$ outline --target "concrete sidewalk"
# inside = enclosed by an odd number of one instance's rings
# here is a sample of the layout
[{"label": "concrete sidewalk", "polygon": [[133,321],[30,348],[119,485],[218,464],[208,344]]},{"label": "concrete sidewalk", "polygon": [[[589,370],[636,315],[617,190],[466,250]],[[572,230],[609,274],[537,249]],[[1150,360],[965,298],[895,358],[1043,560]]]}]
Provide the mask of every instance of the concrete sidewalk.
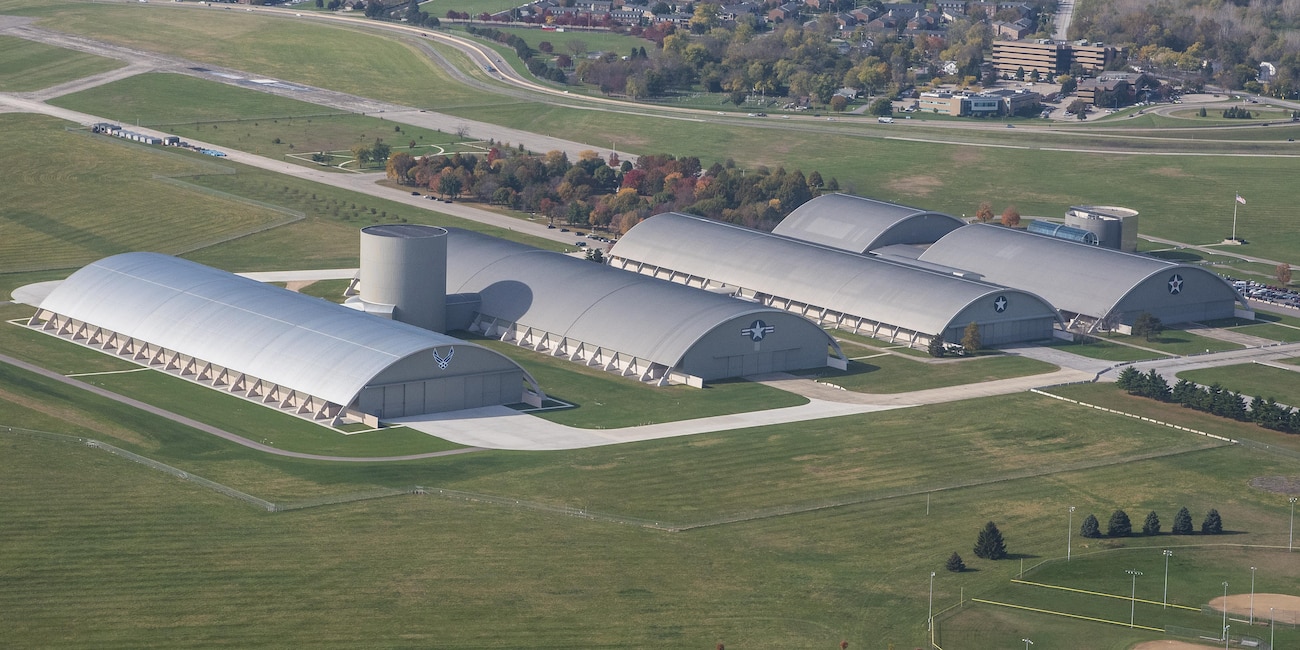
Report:
[{"label": "concrete sidewalk", "polygon": [[460,444],[482,448],[524,450],[559,450],[583,448],[791,423],[895,409],[906,405],[891,405],[853,404],[811,400],[808,404],[792,407],[695,419],[675,422],[611,429],[582,429],[558,424],[504,407],[490,407],[452,413],[385,420],[385,424],[400,424]]}]

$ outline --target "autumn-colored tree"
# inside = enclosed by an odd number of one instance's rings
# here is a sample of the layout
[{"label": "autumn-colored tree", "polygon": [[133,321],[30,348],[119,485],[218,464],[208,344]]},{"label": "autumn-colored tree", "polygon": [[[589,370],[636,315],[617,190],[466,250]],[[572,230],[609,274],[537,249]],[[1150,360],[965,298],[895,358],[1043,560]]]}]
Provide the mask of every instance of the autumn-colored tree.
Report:
[{"label": "autumn-colored tree", "polygon": [[975,214],[977,220],[983,223],[987,223],[993,219],[994,215],[991,203],[987,201],[981,202]]},{"label": "autumn-colored tree", "polygon": [[1284,286],[1288,285],[1291,281],[1292,277],[1292,273],[1290,265],[1286,263],[1281,263],[1276,266],[1275,273],[1276,277],[1280,284]]},{"label": "autumn-colored tree", "polygon": [[370,162],[371,156],[371,152],[370,148],[363,144],[358,144],[353,146],[350,150],[357,162],[359,167],[364,167]]},{"label": "autumn-colored tree", "polygon": [[386,170],[388,179],[396,182],[400,184],[406,184],[410,182],[410,177],[408,173],[416,164],[415,158],[406,153],[400,152],[390,157],[387,163]]},{"label": "autumn-colored tree", "polygon": [[1015,205],[1009,205],[1003,212],[1001,216],[1001,224],[1008,227],[1018,227],[1021,220],[1021,216]]}]

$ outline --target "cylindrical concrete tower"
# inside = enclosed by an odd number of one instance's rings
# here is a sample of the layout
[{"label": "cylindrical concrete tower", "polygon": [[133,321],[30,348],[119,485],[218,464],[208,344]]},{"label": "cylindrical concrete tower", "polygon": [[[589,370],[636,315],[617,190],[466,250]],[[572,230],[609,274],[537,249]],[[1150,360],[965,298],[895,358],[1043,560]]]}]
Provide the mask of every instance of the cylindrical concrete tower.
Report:
[{"label": "cylindrical concrete tower", "polygon": [[1066,212],[1065,225],[1089,231],[1097,235],[1101,247],[1129,252],[1136,251],[1137,243],[1138,211],[1116,206],[1073,206]]},{"label": "cylindrical concrete tower", "polygon": [[360,231],[360,297],[366,304],[392,305],[392,319],[438,332],[445,332],[446,274],[448,231],[439,227],[410,224],[387,224],[367,227]]}]

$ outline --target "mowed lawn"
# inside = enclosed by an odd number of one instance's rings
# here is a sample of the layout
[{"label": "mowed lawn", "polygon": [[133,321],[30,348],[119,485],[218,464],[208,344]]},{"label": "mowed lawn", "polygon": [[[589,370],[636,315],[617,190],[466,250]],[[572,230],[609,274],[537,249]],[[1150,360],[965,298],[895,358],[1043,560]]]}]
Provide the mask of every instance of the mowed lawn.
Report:
[{"label": "mowed lawn", "polygon": [[1248,422],[1240,422],[1207,414],[1173,403],[1166,403],[1128,394],[1111,383],[1091,383],[1051,387],[1048,392],[1090,404],[1193,429],[1198,431],[1234,439],[1248,439],[1300,453],[1300,436],[1272,431]]},{"label": "mowed lawn", "polygon": [[120,61],[65,49],[10,36],[0,36],[0,92],[28,92],[42,89],[84,77],[110,71],[124,66]]},{"label": "mowed lawn", "polygon": [[47,117],[22,114],[0,114],[0,174],[5,178],[0,190],[0,272],[76,267],[116,253],[144,250],[175,254],[241,235],[287,219],[281,212],[177,187],[153,178],[156,174],[169,176],[229,170],[204,159],[106,137],[65,131],[66,122]]},{"label": "mowed lawn", "polygon": [[119,120],[128,124],[164,128],[171,125],[204,122],[231,122],[301,118],[338,114],[336,110],[276,95],[181,74],[159,72],[138,75],[53,99],[49,103],[57,106]]},{"label": "mowed lawn", "polygon": [[1241,364],[1181,372],[1176,376],[1207,386],[1217,383],[1227,390],[1238,392],[1249,398],[1256,396],[1267,398],[1271,397],[1284,404],[1300,407],[1300,372],[1292,371],[1256,364]]},{"label": "mowed lawn", "polygon": [[850,361],[847,371],[829,370],[797,373],[856,392],[885,394],[906,392],[1054,372],[1058,368],[1051,364],[1024,357],[1012,356],[999,356],[935,363],[916,361],[893,355],[886,355],[858,361]]},{"label": "mowed lawn", "polygon": [[[940,620],[940,643],[950,638],[961,639],[960,647],[978,650],[1007,647],[1004,636],[1017,635],[1051,647],[1079,647],[1078,639],[1087,637],[1090,648],[1127,648],[1146,635],[1126,629],[1131,619],[1135,625],[1162,628],[1168,626],[1197,631],[1212,638],[1219,635],[1222,618],[1196,610],[1223,594],[1222,584],[1227,581],[1229,595],[1249,594],[1251,587],[1251,567],[1258,569],[1254,588],[1257,593],[1300,595],[1298,566],[1282,548],[1204,547],[1227,541],[1222,536],[1170,536],[1167,525],[1175,511],[1160,512],[1164,534],[1151,538],[1140,535],[1121,539],[1086,540],[1076,537],[1076,553],[1068,564],[1059,558],[1025,574],[1024,581],[1091,592],[1085,593],[1011,582],[981,598],[996,602],[1112,621],[1121,625],[1103,625],[1042,613],[1021,611],[980,603]],[[1300,634],[1290,623],[1293,612],[1278,612],[1278,619],[1288,623],[1268,630],[1269,608],[1255,607],[1256,629],[1234,619],[1231,630],[1234,640],[1244,633],[1265,641],[1275,633],[1275,648],[1300,645]],[[1165,591],[1165,558],[1160,547],[1171,548],[1174,554],[1168,559],[1168,596]],[[1192,512],[1195,527],[1204,513]],[[1141,572],[1135,581],[1128,570]]]},{"label": "mowed lawn", "polygon": [[737,379],[711,383],[702,389],[681,385],[656,387],[559,358],[526,350],[509,343],[487,339],[465,332],[455,332],[457,336],[475,342],[512,358],[532,374],[549,397],[573,404],[575,408],[540,413],[538,417],[565,425],[583,428],[619,428],[802,405],[809,401],[805,398],[760,384]]},{"label": "mowed lawn", "polygon": [[1158,352],[1153,352],[1148,350],[1121,344],[1101,338],[1094,338],[1090,337],[1082,341],[1067,342],[1055,339],[1048,345],[1070,353],[1091,358],[1113,361],[1135,361],[1152,359],[1164,356]]},{"label": "mowed lawn", "polygon": [[[174,53],[189,60],[236,68],[249,73],[428,108],[488,103],[497,97],[457,83],[415,45],[324,23],[229,10],[215,3],[210,7],[189,6],[164,10],[118,6],[30,3],[21,13],[49,19],[41,24],[62,31],[81,34],[131,47]],[[231,60],[231,52],[241,52],[238,61]],[[365,17],[358,17],[358,24],[364,25]]]},{"label": "mowed lawn", "polygon": [[[142,123],[179,136],[278,159],[288,159],[316,166],[309,158],[311,152],[342,152],[344,161],[352,158],[349,149],[355,145],[370,145],[380,139],[397,151],[420,155],[460,152],[485,153],[483,147],[465,147],[456,135],[388,121],[379,117],[333,112],[321,106],[206,80],[175,74],[145,74],[59,98],[52,103],[95,115],[131,116]],[[372,169],[382,169],[382,165],[371,164]],[[356,171],[355,163],[347,167]]]},{"label": "mowed lawn", "polygon": [[[155,646],[206,645],[216,638],[241,647],[297,645],[575,648],[622,646],[664,648],[724,645],[764,648],[872,647],[873,642],[920,647],[925,637],[929,571],[936,570],[935,609],[1002,588],[1018,563],[966,559],[974,571],[956,576],[941,569],[952,550],[967,551],[984,520],[997,520],[1013,553],[1037,559],[1062,555],[1066,505],[1097,512],[1219,508],[1239,543],[1271,543],[1285,526],[1285,500],[1242,488],[1251,475],[1284,473],[1290,465],[1237,448],[1203,449],[1204,439],[1024,395],[979,403],[1004,415],[982,427],[949,427],[970,405],[950,405],[827,422],[821,429],[773,428],[573,452],[476,454],[417,463],[341,465],[266,458],[190,432],[132,416],[132,433],[149,438],[159,460],[267,497],[309,483],[357,491],[390,482],[467,490],[519,499],[517,506],[445,498],[405,496],[273,515],[91,448],[0,433],[7,460],[0,514],[8,523],[0,605],[12,618],[8,643]],[[674,533],[562,515],[536,506],[539,501],[628,516],[664,514],[685,521],[713,512],[743,515],[762,503],[759,518]],[[41,423],[49,431],[61,417],[126,418],[127,412],[48,394],[49,403],[68,410]],[[913,495],[807,511],[806,498],[872,495],[883,497],[904,489]],[[1237,561],[1214,552],[1205,564],[1218,576]],[[35,389],[5,371],[0,386],[14,393]],[[1013,478],[1031,462],[1046,475]],[[96,485],[95,499],[68,486]],[[1078,460],[1102,465],[1071,472]],[[982,647],[948,636],[953,647]]]}]

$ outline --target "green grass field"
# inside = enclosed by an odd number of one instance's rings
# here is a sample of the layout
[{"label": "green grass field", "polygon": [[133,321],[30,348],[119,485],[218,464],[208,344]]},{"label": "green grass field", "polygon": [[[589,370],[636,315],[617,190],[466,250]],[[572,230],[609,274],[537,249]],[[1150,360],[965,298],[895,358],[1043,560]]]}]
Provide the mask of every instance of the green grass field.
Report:
[{"label": "green grass field", "polygon": [[1159,358],[1164,355],[1127,345],[1123,345],[1103,338],[1094,338],[1090,337],[1084,341],[1067,342],[1055,338],[1049,345],[1077,355],[1098,359],[1113,361],[1135,361]]},{"label": "green grass field", "polygon": [[[340,163],[354,160],[348,149],[357,144],[368,145],[381,138],[396,151],[420,155],[462,152],[484,153],[483,147],[466,147],[456,135],[392,122],[376,116],[330,113],[321,106],[182,75],[166,74],[145,74],[59,98],[54,104],[95,115],[131,116],[137,122],[177,135],[268,157],[319,166],[308,158],[311,152],[338,152]],[[356,170],[355,162],[348,164],[348,169]],[[382,165],[371,165],[371,169],[381,169]]]},{"label": "green grass field", "polygon": [[1236,421],[1200,413],[1177,404],[1165,403],[1131,395],[1117,388],[1111,382],[1052,387],[1048,392],[1091,404],[1198,430],[1203,432],[1235,439],[1246,439],[1300,452],[1300,437],[1271,431],[1250,423]]},{"label": "green grass field", "polygon": [[[27,282],[66,276],[67,271],[43,275],[13,275],[31,269],[70,269],[113,254],[137,249],[185,255],[197,261],[235,271],[349,267],[357,264],[357,230],[374,223],[402,221],[469,228],[552,250],[564,248],[557,243],[482,225],[424,209],[251,168],[228,161],[217,164],[205,156],[64,130],[67,123],[35,115],[0,115],[0,132],[12,134],[0,144],[0,170],[8,180],[0,189],[0,197],[7,209],[0,213],[0,278],[11,289]],[[65,161],[74,157],[81,161],[74,183]],[[290,220],[294,214],[306,215],[306,219],[264,230]],[[179,183],[163,183],[153,175],[173,176]],[[394,197],[407,192],[394,189]]]},{"label": "green grass field", "polygon": [[[1231,542],[1222,538],[1198,536],[1174,536],[1166,534],[1153,538],[1134,537],[1123,540],[1102,540],[1102,545],[1121,547],[1110,550],[1091,551],[1098,540],[1082,540],[1071,562],[1056,560],[1027,573],[1024,580],[1037,585],[1010,583],[983,598],[992,601],[1113,621],[1122,625],[1107,625],[1002,608],[984,604],[973,604],[940,623],[941,635],[960,635],[962,648],[1006,648],[1006,637],[1016,634],[1051,647],[1078,647],[1078,634],[1086,635],[1092,648],[1125,648],[1149,636],[1127,629],[1131,617],[1134,625],[1161,628],[1174,626],[1218,637],[1222,620],[1219,614],[1206,614],[1181,607],[1199,608],[1221,594],[1221,582],[1228,582],[1230,596],[1249,592],[1250,566],[1257,567],[1256,593],[1295,593],[1296,567],[1284,550],[1200,546]],[[1244,632],[1267,643],[1270,632],[1266,623],[1268,608],[1256,608],[1256,628],[1233,620],[1231,630],[1234,639]],[[1300,635],[1292,625],[1281,625],[1276,631],[1276,647],[1287,647],[1300,642]],[[1174,554],[1169,560],[1168,603],[1183,606],[1165,608],[1163,547],[1173,547]],[[1087,594],[1037,586],[1050,585],[1092,592]],[[996,639],[986,623],[997,621]],[[1141,572],[1136,581],[1125,571],[1130,569]],[[971,644],[970,636],[988,636]],[[1279,615],[1280,620],[1289,621],[1290,612]]]},{"label": "green grass field", "polygon": [[1300,341],[1300,328],[1274,323],[1266,323],[1232,328],[1241,333],[1282,342],[1293,342]]},{"label": "green grass field", "polygon": [[740,380],[714,382],[701,389],[684,386],[651,387],[628,378],[619,378],[609,373],[564,360],[522,349],[512,344],[486,339],[464,332],[456,332],[459,337],[471,340],[509,356],[530,372],[551,398],[575,404],[577,408],[540,413],[539,418],[580,428],[617,428],[801,405],[808,402],[805,398],[759,384]]},{"label": "green grass field", "polygon": [[[0,480],[8,497],[0,506],[4,519],[44,524],[8,544],[0,604],[20,622],[9,639],[140,645],[145,630],[166,646],[200,644],[217,636],[242,647],[284,643],[421,645],[436,635],[440,647],[592,647],[615,644],[665,648],[720,643],[750,647],[817,648],[839,643],[919,645],[924,635],[928,571],[954,550],[966,550],[983,520],[997,519],[1013,552],[1031,559],[1057,556],[1067,503],[1089,511],[1219,507],[1239,543],[1271,542],[1284,524],[1285,510],[1276,497],[1239,491],[1244,477],[1285,470],[1278,461],[1233,448],[1205,449],[1204,439],[1025,395],[983,403],[1013,417],[951,426],[968,407],[957,404],[770,430],[755,430],[555,454],[488,453],[389,466],[338,466],[264,457],[135,416],[131,431],[164,462],[263,496],[371,489],[375,485],[426,485],[521,499],[516,507],[425,497],[403,497],[272,515],[93,450],[1,434],[9,469]],[[936,605],[1001,589],[1016,565],[969,559],[974,572],[935,580]],[[691,523],[721,517],[743,520],[675,534],[548,513],[532,504],[569,506],[611,515]],[[53,390],[46,398],[67,416],[114,420],[127,415]],[[96,485],[102,497],[88,500],[66,487],[72,479]],[[24,393],[36,387],[0,368],[6,391]],[[783,517],[771,511],[834,503],[846,505]],[[1030,466],[1044,476],[989,482]],[[238,614],[240,626],[221,626],[219,621]],[[1078,463],[1101,464],[1086,471],[1070,471]],[[921,493],[933,489],[929,513]],[[1212,574],[1233,570],[1226,560]]]},{"label": "green grass field", "polygon": [[[232,123],[313,118],[339,114],[336,110],[280,96],[176,73],[146,73],[53,99],[50,104],[117,120],[125,124],[162,128],[197,123]],[[381,130],[375,125],[376,134]]]},{"label": "green grass field", "polygon": [[420,3],[421,10],[439,18],[444,18],[449,10],[459,11],[468,13],[472,16],[477,16],[482,13],[494,13],[522,5],[516,0],[426,0]]},{"label": "green grass field", "polygon": [[[929,571],[936,610],[975,597],[1077,608],[1114,618],[1128,610],[1012,587],[1017,568],[1064,556],[1067,506],[1100,516],[1122,507],[1136,520],[1155,509],[1169,526],[1176,508],[1220,509],[1232,544],[1280,546],[1286,539],[1286,496],[1250,487],[1252,478],[1297,476],[1296,455],[1245,447],[1029,394],[608,447],[548,453],[490,451],[403,463],[326,463],[265,455],[0,363],[0,521],[6,522],[0,574],[6,647],[180,647],[715,648],[921,647],[925,644]],[[1023,213],[1058,214],[1067,204],[1104,202],[1138,208],[1149,232],[1192,242],[1218,241],[1233,191],[1250,197],[1246,254],[1291,259],[1300,248],[1300,234],[1288,223],[1295,159],[1124,156],[887,140],[891,137],[949,138],[949,129],[822,124],[785,129],[740,119],[713,124],[577,110],[526,104],[453,83],[414,47],[363,33],[207,7],[0,0],[0,10],[47,18],[45,25],[292,80],[466,115],[641,152],[660,151],[820,171],[855,192],[962,215],[986,198],[1014,196]],[[357,228],[384,220],[473,227],[430,211],[224,163],[235,174],[215,172],[210,161],[65,133],[63,122],[0,115],[6,184],[0,190],[0,261],[63,255],[68,266],[123,248],[172,245],[172,237],[196,237],[190,258],[234,271],[355,265]],[[531,369],[549,392],[580,405],[545,417],[581,426],[614,426],[801,403],[802,399],[746,382],[722,382],[708,389],[656,389],[503,346]],[[363,455],[444,444],[400,429],[327,440],[304,424],[151,371],[87,379],[283,446]],[[1005,648],[1031,637],[1040,648],[1126,648],[1159,635],[980,606],[940,618],[943,648]],[[1259,587],[1295,593],[1297,567],[1275,552],[1177,546],[1170,583],[1178,603],[1212,599],[1224,579],[1243,586],[1251,564],[1265,568]],[[1126,594],[1125,567],[1143,570],[1138,596],[1151,597],[1159,548],[1182,541],[1169,537],[1083,542],[1076,536],[1073,563],[1048,562],[1031,577]],[[431,492],[273,514],[92,448],[10,432],[8,426],[95,437],[274,502],[337,498],[420,484]],[[1009,355],[934,366],[890,355],[871,359],[848,377],[872,393],[1050,371]],[[1299,453],[1300,438],[1127,395],[1110,384],[1054,388],[1065,396]],[[0,350],[65,372],[122,370],[122,361],[0,323]],[[196,234],[226,213],[281,218],[286,210],[307,215],[295,223],[214,245]],[[1083,128],[1064,133],[974,133],[972,143],[1087,148],[1100,141]],[[980,524],[998,522],[1014,559],[991,563],[969,554]],[[1159,142],[1134,148],[1214,152],[1279,151],[1272,143]],[[1212,347],[1200,336],[1170,331],[1155,347],[1175,354]],[[56,277],[58,273],[0,274],[0,288]],[[972,570],[957,576],[941,569],[951,551],[961,552]],[[159,105],[158,112],[213,111],[198,101]],[[261,115],[264,98],[237,101],[246,115]],[[1132,350],[1107,342],[1084,348],[1115,356]],[[151,175],[175,173],[189,186],[154,182]],[[0,317],[19,318],[31,309],[4,305]],[[338,283],[316,283],[308,292],[337,293]],[[854,341],[854,357],[876,343]]]},{"label": "green grass field", "polygon": [[239,236],[284,221],[287,216],[276,211],[176,187],[153,177],[230,171],[200,156],[188,156],[113,138],[65,131],[66,122],[44,117],[19,114],[0,115],[0,131],[7,135],[0,144],[0,172],[7,181],[0,185],[0,247],[0,272],[76,267],[112,254],[136,250],[148,250],[176,254]]},{"label": "green grass field", "polygon": [[1184,330],[1166,329],[1159,336],[1152,340],[1147,340],[1143,337],[1139,337],[1116,334],[1107,335],[1106,338],[1113,341],[1127,342],[1137,346],[1149,348],[1175,355],[1185,355],[1208,351],[1223,351],[1239,349],[1244,347],[1238,344],[1202,336]]},{"label": "green grass field", "polygon": [[[502,27],[500,31],[520,36],[534,49],[538,48],[539,43],[546,41],[551,43],[556,54],[570,54],[576,60],[584,58],[588,52],[612,52],[625,56],[633,48],[646,47],[653,50],[653,43],[642,38],[602,31],[567,31],[563,32],[514,27]],[[576,55],[570,43],[578,42],[586,47]],[[457,2],[466,0],[451,0]]]},{"label": "green grass field", "polygon": [[115,60],[51,46],[10,36],[0,36],[0,92],[28,92],[50,87],[61,83],[120,68],[123,64]]},{"label": "green grass field", "polygon": [[828,370],[798,374],[814,376],[821,382],[835,385],[851,391],[867,393],[898,393],[1053,372],[1057,367],[1047,363],[1023,357],[1007,356],[939,363],[923,363],[891,355],[872,358],[864,361],[850,361],[848,371]]},{"label": "green grass field", "polygon": [[230,51],[242,52],[236,67],[246,72],[428,108],[481,104],[494,101],[496,96],[453,82],[451,77],[414,45],[354,31],[345,27],[239,11],[225,11],[215,3],[212,8],[185,7],[159,11],[145,8],[64,3],[30,3],[15,12],[49,20],[45,23],[62,31],[85,34],[133,47],[178,53],[191,60],[224,66],[231,64]]},{"label": "green grass field", "polygon": [[1254,396],[1271,397],[1282,403],[1300,407],[1300,373],[1257,364],[1241,364],[1207,369],[1180,372],[1177,376],[1207,386],[1218,383],[1228,390],[1235,391],[1249,398]]}]

